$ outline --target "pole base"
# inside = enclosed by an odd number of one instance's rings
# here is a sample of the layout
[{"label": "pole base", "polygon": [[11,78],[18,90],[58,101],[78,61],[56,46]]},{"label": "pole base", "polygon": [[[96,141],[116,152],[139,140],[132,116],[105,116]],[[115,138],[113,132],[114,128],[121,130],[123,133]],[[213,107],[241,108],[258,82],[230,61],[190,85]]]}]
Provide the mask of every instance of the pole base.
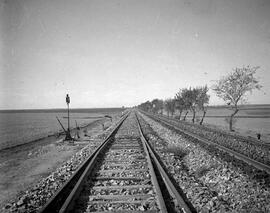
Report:
[{"label": "pole base", "polygon": [[66,136],[64,140],[67,141],[71,141],[72,140],[73,141],[74,140],[71,136],[70,132],[68,130],[66,133]]}]

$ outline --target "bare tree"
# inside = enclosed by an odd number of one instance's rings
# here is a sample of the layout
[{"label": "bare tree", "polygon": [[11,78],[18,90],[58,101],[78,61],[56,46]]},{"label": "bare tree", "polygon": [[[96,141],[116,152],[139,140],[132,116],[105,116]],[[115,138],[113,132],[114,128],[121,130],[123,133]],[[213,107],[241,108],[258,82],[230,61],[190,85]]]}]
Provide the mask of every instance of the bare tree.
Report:
[{"label": "bare tree", "polygon": [[182,92],[181,88],[177,94],[176,92],[175,99],[175,106],[178,111],[179,109],[179,121],[181,118],[182,113],[185,108],[185,104],[183,99],[182,96]]},{"label": "bare tree", "polygon": [[217,81],[215,85],[213,85],[213,89],[216,93],[218,97],[222,98],[231,108],[233,112],[230,116],[229,125],[230,131],[234,131],[232,127],[233,125],[233,120],[234,116],[238,113],[239,109],[238,106],[239,102],[244,102],[246,97],[245,97],[248,92],[250,93],[255,89],[259,89],[262,87],[254,76],[256,72],[259,67],[251,67],[247,66],[247,67],[233,69],[233,72]]},{"label": "bare tree", "polygon": [[168,118],[170,115],[170,100],[172,99],[166,99],[164,102],[164,107],[167,113]]},{"label": "bare tree", "polygon": [[208,88],[206,84],[205,86],[201,87],[198,88],[199,92],[197,102],[198,108],[203,111],[203,115],[200,121],[200,125],[202,125],[204,119],[206,114],[207,108],[207,104],[208,106],[210,96],[207,93],[209,89]]},{"label": "bare tree", "polygon": [[166,99],[164,103],[165,108],[168,114],[169,117],[170,112],[172,117],[175,111],[175,100],[173,99]]},{"label": "bare tree", "polygon": [[188,113],[188,110],[191,110],[193,113],[193,118],[192,120],[194,124],[196,109],[196,94],[195,90],[190,87],[189,89],[186,88],[182,90],[182,98],[184,102],[185,111],[186,110],[187,110],[183,120],[185,120]]},{"label": "bare tree", "polygon": [[189,96],[190,108],[193,114],[192,121],[194,124],[195,120],[196,112],[198,104],[199,89],[197,88],[195,88],[191,89],[190,87],[189,92]]}]

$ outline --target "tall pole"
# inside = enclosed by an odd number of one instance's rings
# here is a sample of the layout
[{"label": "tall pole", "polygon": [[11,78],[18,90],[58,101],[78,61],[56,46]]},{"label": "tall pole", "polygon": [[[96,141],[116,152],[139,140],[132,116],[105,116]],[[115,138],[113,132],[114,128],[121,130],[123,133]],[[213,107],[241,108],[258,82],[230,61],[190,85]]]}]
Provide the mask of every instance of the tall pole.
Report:
[{"label": "tall pole", "polygon": [[66,96],[66,101],[68,109],[68,127],[66,135],[66,140],[72,140],[72,138],[70,134],[70,123],[69,112],[69,108],[70,98],[68,94]]},{"label": "tall pole", "polygon": [[68,131],[70,131],[70,124],[69,111],[69,103],[67,104],[68,108]]}]

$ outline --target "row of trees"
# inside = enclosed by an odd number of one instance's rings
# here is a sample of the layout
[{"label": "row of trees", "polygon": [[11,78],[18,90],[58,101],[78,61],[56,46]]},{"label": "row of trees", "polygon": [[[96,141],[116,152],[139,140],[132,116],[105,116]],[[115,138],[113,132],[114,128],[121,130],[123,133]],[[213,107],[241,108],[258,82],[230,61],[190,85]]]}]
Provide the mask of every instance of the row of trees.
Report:
[{"label": "row of trees", "polygon": [[209,102],[210,97],[207,93],[209,89],[208,88],[206,84],[205,86],[203,86],[192,88],[185,88],[181,89],[176,93],[174,98],[168,99],[164,101],[160,99],[155,99],[150,102],[150,101],[145,102],[139,105],[138,107],[142,110],[154,113],[158,113],[163,114],[163,110],[165,109],[169,117],[169,115],[174,116],[175,112],[179,110],[179,119],[181,119],[182,115],[182,114],[185,110],[185,113],[183,119],[184,120],[186,120],[186,117],[189,111],[191,111],[193,116],[192,119],[193,124],[195,121],[196,112],[199,110],[203,110],[203,115],[200,121],[200,124],[202,124],[206,113],[206,108]]},{"label": "row of trees", "polygon": [[[200,110],[203,114],[200,121],[201,126],[205,117],[210,97],[208,93],[209,89],[207,85],[193,88],[192,87],[180,89],[175,95],[174,98],[167,99],[164,101],[160,99],[156,99],[142,103],[137,107],[142,110],[154,113],[159,113],[163,114],[163,110],[165,109],[169,116],[174,116],[175,112],[179,110],[179,119],[181,119],[183,111],[185,112],[183,120],[186,120],[186,117],[189,112],[192,112],[192,122],[195,122],[196,113]],[[239,109],[239,103],[243,103],[247,100],[246,96],[249,91],[251,93],[254,89],[259,89],[262,87],[254,76],[259,67],[253,67],[248,66],[241,68],[236,68],[229,74],[216,81],[216,83],[212,86],[212,90],[215,92],[218,97],[222,98],[229,107],[233,112],[229,118],[229,127],[230,131],[233,131],[233,124],[234,116],[238,113]]]}]

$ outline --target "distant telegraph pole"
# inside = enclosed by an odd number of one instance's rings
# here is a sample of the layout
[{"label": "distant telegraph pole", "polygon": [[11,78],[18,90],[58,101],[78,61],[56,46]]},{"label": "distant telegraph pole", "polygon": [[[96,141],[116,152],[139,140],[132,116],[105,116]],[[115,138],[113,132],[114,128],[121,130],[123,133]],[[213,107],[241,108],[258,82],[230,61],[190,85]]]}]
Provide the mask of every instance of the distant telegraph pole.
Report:
[{"label": "distant telegraph pole", "polygon": [[68,127],[65,140],[72,140],[72,138],[70,134],[70,123],[69,112],[69,108],[70,98],[68,94],[66,96],[66,101],[68,109]]}]

